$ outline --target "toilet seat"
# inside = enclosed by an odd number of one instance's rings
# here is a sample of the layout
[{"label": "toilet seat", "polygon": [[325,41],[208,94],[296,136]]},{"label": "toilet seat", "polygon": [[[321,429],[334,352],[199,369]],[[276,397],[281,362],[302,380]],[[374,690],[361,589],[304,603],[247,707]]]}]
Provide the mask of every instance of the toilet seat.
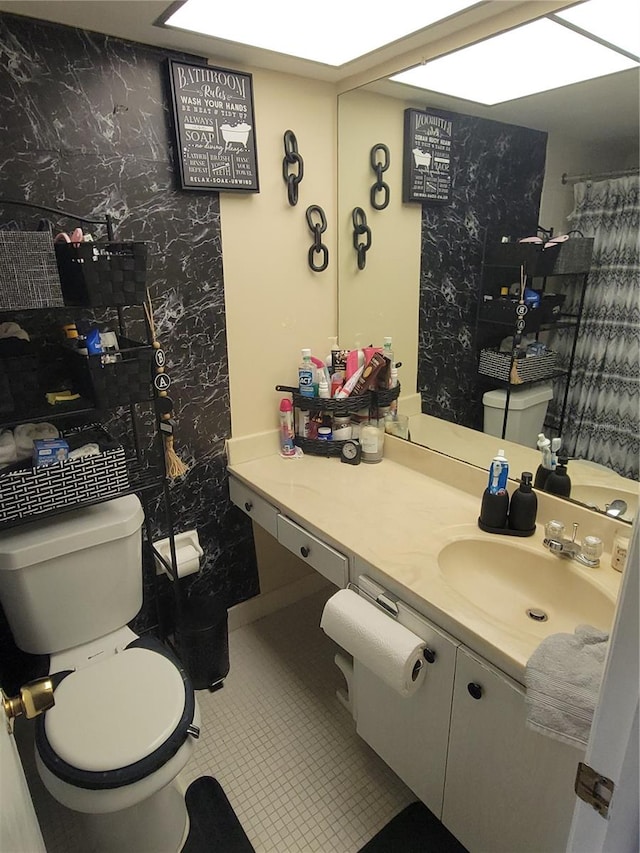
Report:
[{"label": "toilet seat", "polygon": [[118,653],[78,670],[59,673],[53,676],[55,705],[36,721],[36,748],[45,767],[62,781],[81,788],[101,790],[129,785],[153,773],[169,761],[190,735],[195,711],[195,698],[189,679],[177,660],[157,641],[147,638],[136,640]]}]

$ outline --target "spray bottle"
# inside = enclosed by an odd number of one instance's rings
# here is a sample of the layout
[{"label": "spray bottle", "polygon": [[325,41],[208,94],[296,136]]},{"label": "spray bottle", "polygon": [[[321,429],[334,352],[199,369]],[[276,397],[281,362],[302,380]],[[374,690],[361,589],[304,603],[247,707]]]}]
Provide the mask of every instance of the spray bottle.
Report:
[{"label": "spray bottle", "polygon": [[280,452],[282,456],[288,457],[296,455],[296,449],[294,441],[293,413],[292,402],[288,398],[283,398],[280,403],[279,411],[280,427]]}]

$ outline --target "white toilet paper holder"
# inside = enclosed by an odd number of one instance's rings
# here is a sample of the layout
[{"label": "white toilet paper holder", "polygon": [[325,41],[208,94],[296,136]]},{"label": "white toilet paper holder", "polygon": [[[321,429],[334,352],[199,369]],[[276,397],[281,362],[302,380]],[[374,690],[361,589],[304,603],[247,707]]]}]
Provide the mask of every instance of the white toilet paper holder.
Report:
[{"label": "white toilet paper holder", "polygon": [[[199,563],[204,553],[199,542],[198,533],[195,529],[174,535],[174,542],[177,562],[176,571],[179,578],[199,571]],[[165,574],[173,581],[170,541],[168,537],[161,540],[154,541],[152,544],[156,569],[156,575]]]}]

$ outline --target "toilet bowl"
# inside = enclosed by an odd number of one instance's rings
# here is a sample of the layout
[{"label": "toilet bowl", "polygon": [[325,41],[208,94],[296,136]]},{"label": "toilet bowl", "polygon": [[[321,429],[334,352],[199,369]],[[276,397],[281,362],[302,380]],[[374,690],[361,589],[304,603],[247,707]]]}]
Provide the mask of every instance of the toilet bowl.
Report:
[{"label": "toilet bowl", "polygon": [[177,658],[157,639],[138,636],[126,626],[142,604],[141,538],[142,508],[134,495],[20,527],[7,533],[0,545],[0,597],[17,644],[27,652],[50,655],[49,674],[54,685],[54,706],[36,719],[36,766],[46,789],[61,804],[82,814],[89,848],[104,853],[127,850],[173,853],[179,850],[188,830],[188,817],[179,775],[191,756],[199,731],[199,714],[191,682]]}]

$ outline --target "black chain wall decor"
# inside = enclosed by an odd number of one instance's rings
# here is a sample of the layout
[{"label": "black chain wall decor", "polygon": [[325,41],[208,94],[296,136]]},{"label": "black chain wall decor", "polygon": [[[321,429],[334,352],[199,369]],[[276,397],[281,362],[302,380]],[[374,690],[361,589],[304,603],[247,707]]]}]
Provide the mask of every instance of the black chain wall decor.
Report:
[{"label": "black chain wall decor", "polygon": [[[390,155],[389,148],[381,142],[371,148],[370,157],[371,166],[376,176],[376,182],[372,185],[370,193],[370,202],[372,207],[377,210],[383,210],[388,206],[390,198],[390,189],[388,184],[382,180],[383,174],[388,170],[390,163]],[[382,198],[378,197],[378,193],[382,193]]]},{"label": "black chain wall decor", "polygon": [[[352,212],[352,220],[354,228],[353,237],[353,244],[357,254],[357,263],[360,270],[364,270],[366,263],[366,252],[370,249],[372,242],[372,237],[371,230],[368,226],[365,211],[359,207],[355,207]],[[365,242],[360,242],[359,238],[364,235],[365,237]]]},{"label": "black chain wall decor", "polygon": [[[318,272],[324,271],[328,267],[329,257],[328,248],[321,242],[321,234],[325,232],[327,227],[325,212],[319,205],[310,205],[306,211],[306,217],[309,228],[314,236],[314,243],[310,248],[308,254],[308,260],[309,266],[313,271]],[[315,258],[315,254],[320,254],[322,261],[316,264]]]},{"label": "black chain wall decor", "polygon": [[[304,165],[302,157],[299,153],[297,141],[294,131],[286,130],[284,134],[284,150],[285,154],[282,166],[284,180],[287,185],[288,202],[291,206],[295,206],[298,201],[298,185],[302,181],[304,172]],[[297,171],[290,172],[289,167],[297,167]]]}]

